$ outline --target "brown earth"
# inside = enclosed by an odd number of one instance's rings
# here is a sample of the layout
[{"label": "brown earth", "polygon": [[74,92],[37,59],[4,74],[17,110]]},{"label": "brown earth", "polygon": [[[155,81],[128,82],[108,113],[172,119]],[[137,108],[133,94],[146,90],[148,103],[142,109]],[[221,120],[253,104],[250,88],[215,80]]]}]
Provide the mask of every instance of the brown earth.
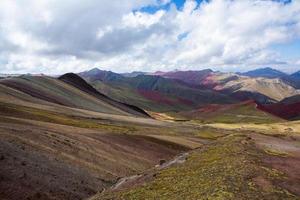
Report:
[{"label": "brown earth", "polygon": [[17,124],[14,120],[8,118],[9,123],[3,122],[0,123],[0,178],[1,182],[0,187],[0,199],[82,199],[90,196],[112,185],[118,178],[138,173],[158,164],[161,159],[169,159],[180,152],[188,150],[189,147],[164,140],[160,140],[153,137],[110,133],[106,131],[93,130],[41,122],[36,125],[32,125],[35,121],[28,120],[24,120]]},{"label": "brown earth", "polygon": [[275,137],[263,135],[256,134],[252,134],[252,138],[255,140],[258,147],[266,152],[266,153],[270,155],[263,158],[263,163],[267,166],[271,166],[277,173],[281,174],[286,178],[279,180],[274,180],[275,184],[287,190],[296,195],[300,196],[300,172],[299,168],[300,164],[300,142],[299,138],[291,136],[281,137]]},{"label": "brown earth", "polygon": [[[161,122],[156,120],[129,115],[110,104],[101,103],[98,99],[62,82],[49,78],[38,77],[21,80],[9,82],[17,85],[0,85],[0,199],[18,200],[27,199],[84,199],[112,185],[122,177],[142,172],[156,165],[162,160],[168,160],[181,153],[201,144],[200,140],[194,139],[189,125],[185,126],[170,122]],[[99,108],[110,109],[114,114],[99,112]],[[158,134],[172,135],[172,138],[164,138],[154,137]],[[85,102],[91,102],[90,109],[86,108]],[[29,88],[22,86],[18,81],[28,84]],[[185,137],[181,139],[178,133],[186,133]],[[72,100],[76,101],[79,105],[74,105]],[[46,84],[50,88],[45,88],[42,84]],[[35,81],[41,84],[31,83]]]}]

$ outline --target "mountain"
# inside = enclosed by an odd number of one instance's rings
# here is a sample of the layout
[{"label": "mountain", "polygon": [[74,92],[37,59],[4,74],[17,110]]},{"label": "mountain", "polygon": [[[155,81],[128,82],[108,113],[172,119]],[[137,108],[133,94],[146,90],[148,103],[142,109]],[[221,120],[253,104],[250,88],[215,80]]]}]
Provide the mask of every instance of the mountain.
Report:
[{"label": "mountain", "polygon": [[300,81],[300,71],[298,71],[296,72],[292,74],[291,73],[291,77],[295,79],[299,79]]},{"label": "mountain", "polygon": [[188,84],[194,85],[197,86],[197,85],[199,86],[202,81],[213,72],[211,69],[203,69],[205,70],[195,71],[181,71],[163,72],[158,72],[154,73],[154,75],[158,75],[163,77],[173,79],[180,80]]},{"label": "mountain", "polygon": [[100,100],[109,104],[119,109],[136,116],[145,117],[149,117],[149,115],[143,110],[135,106],[128,104],[118,102],[112,99],[101,93],[94,88],[79,76],[73,73],[68,73],[58,78],[58,79],[63,81],[95,97]]},{"label": "mountain", "polygon": [[[235,103],[242,101],[254,100],[260,103],[272,103],[280,101],[286,98],[300,93],[294,86],[287,81],[289,76],[276,70],[268,68],[251,71],[247,74],[254,76],[254,74],[262,76],[273,77],[273,78],[257,77],[246,76],[233,73],[227,73],[215,72],[209,69],[194,71],[188,71],[156,72],[148,75],[144,74],[126,77],[116,73],[108,71],[104,71],[97,69],[80,73],[78,74],[90,83],[98,90],[104,93],[108,96],[121,102],[133,104],[146,110],[163,112],[176,111],[192,110],[207,104],[214,104]],[[276,75],[282,78],[274,78]]]},{"label": "mountain", "polygon": [[285,80],[289,83],[294,87],[298,89],[300,89],[300,71],[296,72],[287,77],[285,77]]},{"label": "mountain", "polygon": [[239,73],[242,75],[252,77],[257,77],[274,78],[279,78],[287,76],[288,75],[278,70],[270,68],[271,67],[265,67],[267,68],[262,68],[250,71],[243,73]]},{"label": "mountain", "polygon": [[268,105],[258,105],[258,109],[260,109],[264,111],[287,120],[299,120],[300,118],[300,95],[297,95],[284,99],[281,101],[277,103]]},{"label": "mountain", "polygon": [[120,75],[127,77],[135,77],[139,75],[145,75],[149,73],[137,71],[133,71],[135,72],[127,73],[123,73]]},{"label": "mountain", "polygon": [[226,95],[209,89],[202,89],[196,88],[187,83],[177,79],[170,78],[154,75],[140,75],[133,77],[121,77],[113,79],[109,78],[103,78],[103,72],[98,72],[98,77],[93,74],[90,78],[87,73],[78,73],[80,75],[98,90],[104,93],[108,96],[119,101],[136,105],[144,109],[152,111],[158,111],[162,112],[171,111],[189,110],[195,108],[200,105],[210,103],[231,103],[235,101]]},{"label": "mountain", "polygon": [[[100,191],[109,188],[122,177],[130,176],[154,167],[162,160],[168,160],[181,153],[201,145],[191,133],[188,140],[186,134],[197,131],[193,128],[175,124],[157,121],[137,114],[135,109],[129,112],[130,106],[125,110],[119,106],[112,105],[111,100],[98,92],[76,75],[72,74],[67,74],[57,79],[45,76],[25,76],[1,79],[0,84],[0,189],[0,199],[8,199],[12,200],[29,199],[35,200],[40,199],[86,199]],[[184,132],[186,138],[173,136],[169,140],[167,135],[180,135]],[[161,138],[154,135],[165,136]]]},{"label": "mountain", "polygon": [[210,104],[202,106],[195,110],[187,111],[183,111],[176,114],[186,119],[193,119],[199,121],[203,123],[243,123],[243,122],[250,123],[248,122],[257,123],[267,123],[276,122],[280,121],[280,118],[275,117],[271,115],[256,108],[257,104],[253,101],[249,100],[251,101],[246,101],[234,104]]},{"label": "mountain", "polygon": [[297,89],[300,89],[300,72],[297,72],[293,74],[289,75],[282,72],[281,71],[270,68],[263,68],[259,69],[251,71],[244,73],[240,73],[238,74],[251,77],[255,77],[274,78],[279,78],[285,82],[285,83],[290,85]]},{"label": "mountain", "polygon": [[63,76],[58,79],[50,77],[44,76],[32,76],[26,75],[18,77],[4,79],[0,81],[0,85],[1,84],[14,89],[22,92],[39,99],[61,105],[76,108],[84,109],[99,112],[112,114],[127,115],[147,116],[143,111],[138,109],[138,108],[116,102],[103,95],[98,92],[94,91],[92,87],[88,85],[85,81],[78,76],[73,74],[68,74]]},{"label": "mountain", "polygon": [[101,70],[97,68],[93,68],[93,69],[79,73],[77,74],[81,77],[89,81],[97,81],[95,80],[107,81],[122,80],[124,77],[121,75],[120,74],[109,71]]},{"label": "mountain", "polygon": [[191,87],[195,87],[200,89],[213,90],[220,92],[240,101],[254,100],[263,103],[269,103],[279,101],[287,97],[295,95],[299,93],[295,88],[290,79],[288,75],[276,70],[269,68],[263,68],[242,74],[228,73],[215,72],[209,69],[202,70],[198,71],[185,71],[163,72],[159,72],[155,73],[155,74],[165,78],[179,80],[187,84]]},{"label": "mountain", "polygon": [[225,93],[242,101],[253,99],[261,103],[269,103],[283,100],[285,98],[295,95],[299,94],[300,91],[295,89],[295,88],[288,84],[284,81],[278,78],[274,78],[252,77],[242,76],[237,74],[229,73],[220,73],[216,72],[207,77],[202,82],[202,84],[208,87],[221,92]]}]

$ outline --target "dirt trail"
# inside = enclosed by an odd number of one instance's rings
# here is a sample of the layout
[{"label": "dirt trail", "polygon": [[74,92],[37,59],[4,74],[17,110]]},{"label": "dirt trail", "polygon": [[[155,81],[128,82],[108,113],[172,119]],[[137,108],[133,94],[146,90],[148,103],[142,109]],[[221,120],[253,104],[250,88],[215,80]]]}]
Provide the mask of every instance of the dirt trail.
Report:
[{"label": "dirt trail", "polygon": [[181,164],[185,162],[189,154],[190,153],[186,152],[180,154],[173,159],[155,167],[155,168],[148,171],[143,174],[139,174],[121,178],[112,186],[111,186],[110,190],[117,190],[124,186],[125,185],[130,185],[136,182],[140,182],[137,180],[144,178],[142,177],[153,176],[157,171],[155,170],[161,170],[167,168],[176,164]]}]

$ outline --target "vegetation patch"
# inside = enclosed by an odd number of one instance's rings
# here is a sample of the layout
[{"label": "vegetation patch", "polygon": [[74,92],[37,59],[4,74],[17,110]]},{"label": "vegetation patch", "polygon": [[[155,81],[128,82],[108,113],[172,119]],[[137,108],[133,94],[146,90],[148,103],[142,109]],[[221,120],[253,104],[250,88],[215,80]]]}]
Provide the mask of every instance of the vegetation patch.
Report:
[{"label": "vegetation patch", "polygon": [[288,153],[287,153],[283,151],[278,150],[273,148],[266,148],[264,151],[268,154],[274,156],[279,156],[284,157],[288,156]]},{"label": "vegetation patch", "polygon": [[0,103],[0,116],[3,115],[6,117],[8,116],[13,117],[33,120],[58,124],[78,127],[83,128],[88,128],[103,129],[113,131],[119,131],[126,132],[128,129],[125,127],[120,126],[116,126],[115,124],[107,124],[102,123],[102,125],[99,120],[95,120],[84,118],[79,119],[78,117],[76,118],[66,115],[50,111],[35,108],[17,105],[5,103]]},{"label": "vegetation patch", "polygon": [[[239,199],[297,199],[286,191],[272,184],[272,180],[274,176],[273,170],[266,167],[262,169],[261,157],[266,155],[261,151],[257,150],[250,137],[239,135],[233,135],[219,139],[214,143],[203,148],[192,152],[187,161],[181,165],[160,171],[154,180],[143,185],[127,190],[114,193],[105,193],[98,195],[95,199],[178,199]],[[270,183],[267,189],[260,186],[258,181],[265,183]],[[276,173],[276,179],[281,178],[281,173]]]}]

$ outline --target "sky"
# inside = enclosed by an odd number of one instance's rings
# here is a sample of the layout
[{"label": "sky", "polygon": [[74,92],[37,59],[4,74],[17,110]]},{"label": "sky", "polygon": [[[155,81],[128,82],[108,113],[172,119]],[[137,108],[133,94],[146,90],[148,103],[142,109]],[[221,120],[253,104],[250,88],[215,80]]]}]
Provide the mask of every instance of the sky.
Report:
[{"label": "sky", "polygon": [[143,71],[199,70],[207,68],[222,71],[246,71],[262,67],[272,67],[290,73],[300,70],[300,1],[296,0],[141,0],[137,1],[129,0],[86,0],[82,1],[64,0],[0,0],[0,73],[30,73],[61,74],[67,72],[81,72],[95,67],[105,70],[120,72]]}]

